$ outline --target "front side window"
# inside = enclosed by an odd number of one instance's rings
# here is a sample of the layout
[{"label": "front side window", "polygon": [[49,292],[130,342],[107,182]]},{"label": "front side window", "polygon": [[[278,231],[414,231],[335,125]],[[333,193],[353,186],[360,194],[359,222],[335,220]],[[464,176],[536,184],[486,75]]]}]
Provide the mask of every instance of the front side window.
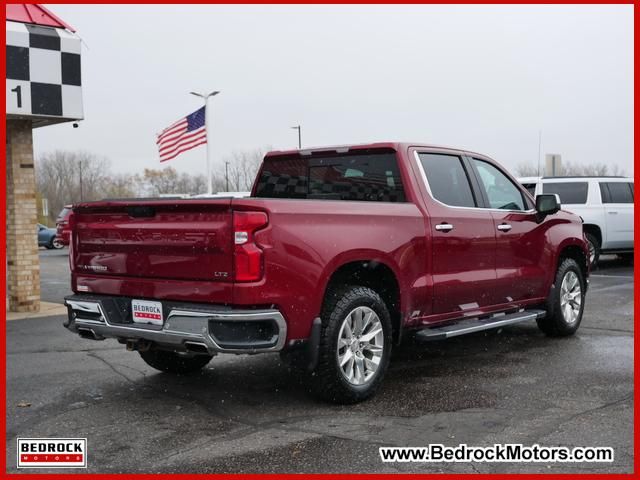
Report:
[{"label": "front side window", "polygon": [[603,203],[634,203],[634,197],[633,184],[625,182],[601,182],[600,185]]},{"label": "front side window", "polygon": [[432,194],[435,199],[449,206],[466,207],[477,207],[468,178],[460,157],[451,155],[424,153],[419,153],[419,159],[428,181],[429,187]]},{"label": "front side window", "polygon": [[489,202],[490,208],[497,209],[525,211],[525,205],[523,195],[519,188],[502,172],[490,163],[474,158],[473,162],[479,174],[481,184],[484,186]]},{"label": "front side window", "polygon": [[548,194],[558,194],[562,204],[587,204],[588,186],[588,182],[553,182],[543,184],[543,193]]}]

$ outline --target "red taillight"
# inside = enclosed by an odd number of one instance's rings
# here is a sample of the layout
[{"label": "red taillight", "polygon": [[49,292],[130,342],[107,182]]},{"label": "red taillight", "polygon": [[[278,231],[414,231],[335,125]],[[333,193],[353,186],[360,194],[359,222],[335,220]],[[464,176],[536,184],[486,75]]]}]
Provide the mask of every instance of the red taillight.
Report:
[{"label": "red taillight", "polygon": [[[69,248],[69,252],[68,257],[70,270],[73,272],[75,269],[75,257],[74,259],[75,254],[74,239],[73,229],[75,222],[74,214],[71,212],[68,217],[67,223],[71,231],[69,237],[69,242],[68,246]],[[61,233],[62,229],[58,227],[58,232]]]},{"label": "red taillight", "polygon": [[254,233],[259,229],[267,225],[268,219],[266,213],[259,212],[233,211],[234,237],[234,281],[241,282],[257,281],[261,279],[263,271],[263,254],[262,249],[254,242]]}]

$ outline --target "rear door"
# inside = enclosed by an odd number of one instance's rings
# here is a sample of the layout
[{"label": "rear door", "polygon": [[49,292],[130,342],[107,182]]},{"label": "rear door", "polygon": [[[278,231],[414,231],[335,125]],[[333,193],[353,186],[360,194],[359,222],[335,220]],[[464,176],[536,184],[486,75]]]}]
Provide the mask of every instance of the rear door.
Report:
[{"label": "rear door", "polygon": [[633,249],[634,225],[633,213],[634,211],[634,194],[633,183],[629,182],[613,182],[600,182],[600,189],[605,212],[605,218],[607,234],[607,244],[604,246],[608,249]]},{"label": "rear door", "polygon": [[495,229],[490,210],[479,208],[480,201],[473,186],[474,177],[470,176],[469,167],[463,156],[446,151],[436,151],[418,150],[414,155],[427,191],[426,203],[430,222],[428,235],[431,239],[433,291],[433,314],[471,314],[492,303],[492,292],[495,287]]},{"label": "rear door", "polygon": [[486,210],[491,213],[496,237],[496,288],[493,292],[493,303],[498,305],[507,304],[517,301],[544,296],[545,283],[551,258],[550,253],[545,250],[545,229],[537,219],[534,205],[517,183],[499,167],[487,159],[471,157],[470,162],[476,175],[485,199]]}]

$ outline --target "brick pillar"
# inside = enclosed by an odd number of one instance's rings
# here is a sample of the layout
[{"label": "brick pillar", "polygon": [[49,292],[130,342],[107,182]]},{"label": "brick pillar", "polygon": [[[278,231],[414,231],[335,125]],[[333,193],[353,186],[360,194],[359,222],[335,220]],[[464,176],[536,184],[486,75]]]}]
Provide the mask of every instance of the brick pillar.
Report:
[{"label": "brick pillar", "polygon": [[31,312],[40,310],[40,281],[39,262],[36,227],[37,221],[36,194],[31,120],[7,120],[6,153],[6,196],[7,286],[9,310],[17,312]]}]

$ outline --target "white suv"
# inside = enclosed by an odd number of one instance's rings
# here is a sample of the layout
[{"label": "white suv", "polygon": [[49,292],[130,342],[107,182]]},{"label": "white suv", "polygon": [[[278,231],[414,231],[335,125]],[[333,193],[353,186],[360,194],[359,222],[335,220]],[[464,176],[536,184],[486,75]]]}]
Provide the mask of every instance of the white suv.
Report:
[{"label": "white suv", "polygon": [[525,177],[518,180],[533,196],[543,193],[555,193],[559,195],[563,209],[581,216],[584,222],[585,236],[589,243],[591,265],[597,262],[600,253],[614,253],[629,259],[633,259],[634,221],[634,182],[632,178],[616,177]]}]

